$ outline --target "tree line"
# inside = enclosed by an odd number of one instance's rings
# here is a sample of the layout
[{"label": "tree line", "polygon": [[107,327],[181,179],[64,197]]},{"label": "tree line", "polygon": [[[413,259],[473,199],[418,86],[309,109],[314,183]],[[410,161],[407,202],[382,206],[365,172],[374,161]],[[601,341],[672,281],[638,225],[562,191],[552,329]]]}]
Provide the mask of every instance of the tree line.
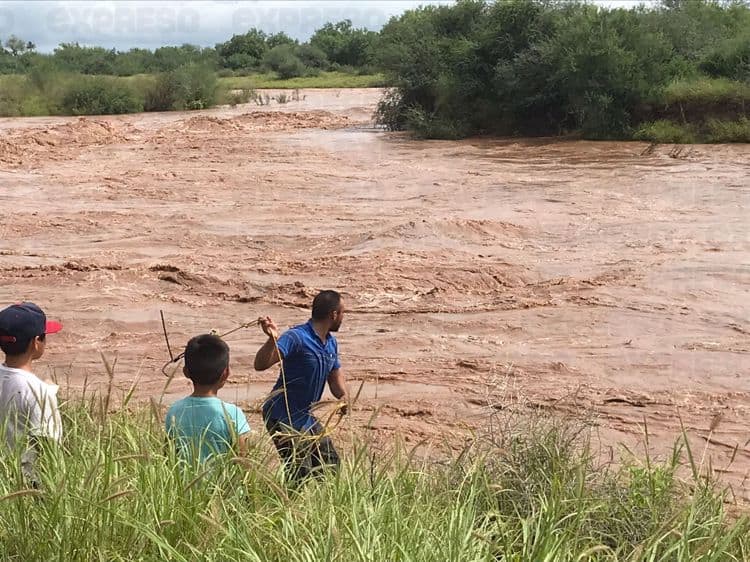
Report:
[{"label": "tree line", "polygon": [[[325,24],[303,43],[283,33],[270,34],[255,28],[208,48],[187,45],[123,51],[63,43],[50,54],[38,53],[33,44],[12,36],[0,47],[0,73],[24,77],[25,82],[0,81],[0,115],[19,115],[55,113],[126,112],[140,109],[179,109],[207,107],[216,102],[216,77],[274,72],[280,79],[314,75],[332,69],[361,74],[380,73],[391,87],[377,109],[377,120],[391,130],[407,130],[428,138],[457,138],[479,134],[511,136],[530,135],[574,135],[589,138],[632,138],[661,142],[750,142],[750,6],[744,0],[663,0],[655,5],[619,7],[555,0],[459,0],[455,4],[419,7],[392,18],[379,32],[354,27],[349,20]],[[126,86],[102,76],[96,81],[81,75],[133,76],[131,97],[117,93]]]},{"label": "tree line", "polygon": [[750,104],[750,8],[746,2],[710,0],[665,0],[653,7],[611,8],[594,4],[523,0],[502,1],[462,0],[451,6],[429,6],[409,11],[387,23],[380,33],[377,62],[395,89],[379,106],[379,120],[392,129],[410,129],[425,137],[456,138],[474,134],[513,135],[555,135],[573,133],[589,138],[636,138],[671,141],[710,140],[738,140],[750,143],[750,124],[746,112]]},{"label": "tree line", "polygon": [[282,78],[311,75],[326,70],[341,70],[353,72],[370,72],[374,61],[374,43],[378,33],[354,27],[349,19],[335,23],[328,23],[316,30],[308,41],[302,43],[283,32],[272,34],[253,28],[245,33],[232,36],[228,41],[205,48],[189,44],[161,47],[154,50],[135,48],[124,51],[93,46],[83,46],[77,43],[61,43],[51,54],[39,53],[33,43],[14,36],[7,38],[0,46],[0,74],[28,74],[37,67],[43,70],[95,75],[129,76],[173,71],[182,66],[192,64],[204,65],[223,75],[248,74],[260,71],[274,71]]}]

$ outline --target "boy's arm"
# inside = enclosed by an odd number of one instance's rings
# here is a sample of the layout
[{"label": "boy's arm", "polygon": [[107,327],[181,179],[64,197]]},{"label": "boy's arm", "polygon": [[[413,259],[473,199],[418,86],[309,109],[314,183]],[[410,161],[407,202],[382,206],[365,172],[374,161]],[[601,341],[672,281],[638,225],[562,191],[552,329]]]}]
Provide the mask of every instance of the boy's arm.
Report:
[{"label": "boy's arm", "polygon": [[47,443],[59,444],[62,437],[62,424],[56,395],[57,387],[51,385],[48,387],[44,387],[36,391],[30,389],[27,398],[31,403],[29,411],[28,426],[29,434],[37,444]]},{"label": "boy's arm", "polygon": [[172,415],[171,408],[167,413],[165,417],[165,424],[164,426],[165,432],[163,450],[163,454],[168,457],[170,453],[175,444],[174,435],[173,436],[174,426],[174,419]]},{"label": "boy's arm", "polygon": [[242,457],[246,456],[249,448],[249,440],[251,429],[244,412],[238,407],[234,405],[234,428],[236,432],[236,443],[238,456]]}]

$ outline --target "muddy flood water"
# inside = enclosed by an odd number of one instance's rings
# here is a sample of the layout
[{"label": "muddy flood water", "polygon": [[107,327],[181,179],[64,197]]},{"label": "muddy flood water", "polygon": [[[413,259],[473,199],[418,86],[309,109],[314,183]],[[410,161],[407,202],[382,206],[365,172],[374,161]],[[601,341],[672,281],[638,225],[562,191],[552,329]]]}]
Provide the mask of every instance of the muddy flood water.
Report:
[{"label": "muddy flood water", "polygon": [[[338,338],[344,368],[354,390],[366,381],[355,412],[337,432],[361,431],[385,443],[398,433],[408,441],[460,442],[471,431],[485,427],[489,414],[513,403],[563,416],[582,414],[594,422],[602,445],[643,450],[644,420],[656,455],[666,453],[684,425],[699,453],[707,446],[715,469],[734,485],[737,496],[750,496],[750,337],[750,145],[654,147],[641,143],[471,140],[422,142],[372,128],[371,115],[381,92],[375,90],[301,91],[300,100],[281,105],[249,105],[198,112],[86,118],[0,119],[0,304],[32,299],[65,324],[64,332],[52,337],[38,371],[76,389],[107,383],[99,352],[118,359],[113,383],[126,390],[136,379],[138,398],[159,397],[166,381],[159,369],[168,358],[158,313],[164,310],[173,347],[181,347],[190,336],[212,329],[224,331],[268,313],[284,328],[306,320],[311,299],[319,288],[336,288],[344,293],[350,310]],[[254,428],[261,428],[258,406],[277,373],[252,371],[252,356],[265,339],[257,327],[231,335],[233,375],[222,396],[246,405]],[[188,380],[177,376],[167,391],[167,400],[188,390]]]}]

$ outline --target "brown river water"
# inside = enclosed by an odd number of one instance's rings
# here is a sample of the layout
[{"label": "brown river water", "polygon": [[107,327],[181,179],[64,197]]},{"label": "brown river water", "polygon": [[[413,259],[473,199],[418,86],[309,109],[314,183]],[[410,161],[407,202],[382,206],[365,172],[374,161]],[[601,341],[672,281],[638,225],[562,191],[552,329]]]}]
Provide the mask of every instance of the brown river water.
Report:
[{"label": "brown river water", "polygon": [[[51,339],[38,371],[78,390],[107,383],[99,352],[118,360],[113,384],[127,390],[135,380],[138,398],[160,397],[165,381],[160,367],[168,359],[158,313],[165,312],[173,347],[180,348],[190,336],[211,329],[223,331],[267,313],[284,328],[306,320],[311,299],[322,287],[342,290],[350,309],[338,338],[345,371],[355,389],[365,381],[355,412],[337,432],[364,432],[385,443],[400,435],[409,442],[457,443],[486,424],[489,414],[509,405],[592,420],[602,445],[643,451],[645,421],[654,455],[665,454],[684,425],[698,453],[705,452],[741,498],[750,493],[745,484],[750,456],[750,145],[650,146],[644,143],[529,140],[418,141],[372,128],[371,117],[379,90],[300,91],[300,101],[261,107],[251,104],[199,112],[84,118],[0,119],[0,196],[5,214],[0,229],[0,303],[34,299],[66,327]],[[222,396],[247,406],[253,426],[260,428],[258,405],[276,375],[251,371],[252,357],[264,339],[257,327],[231,335],[233,375]],[[188,381],[178,376],[167,391],[167,400],[187,391]]]}]

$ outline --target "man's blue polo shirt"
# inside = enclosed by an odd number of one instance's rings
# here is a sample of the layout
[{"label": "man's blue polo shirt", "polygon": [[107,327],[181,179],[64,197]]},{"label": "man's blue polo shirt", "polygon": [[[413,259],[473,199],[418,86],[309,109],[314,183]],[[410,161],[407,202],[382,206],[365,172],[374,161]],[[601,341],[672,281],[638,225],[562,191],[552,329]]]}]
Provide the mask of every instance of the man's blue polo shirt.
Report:
[{"label": "man's blue polo shirt", "polygon": [[336,338],[331,333],[324,344],[313,329],[312,320],[286,331],[278,340],[278,346],[283,359],[284,377],[280,374],[272,393],[282,390],[286,385],[286,400],[284,392],[280,392],[267,400],[263,408],[264,418],[290,425],[298,431],[306,431],[317,422],[310,412],[310,406],[320,400],[328,377],[333,370],[340,368]]}]

